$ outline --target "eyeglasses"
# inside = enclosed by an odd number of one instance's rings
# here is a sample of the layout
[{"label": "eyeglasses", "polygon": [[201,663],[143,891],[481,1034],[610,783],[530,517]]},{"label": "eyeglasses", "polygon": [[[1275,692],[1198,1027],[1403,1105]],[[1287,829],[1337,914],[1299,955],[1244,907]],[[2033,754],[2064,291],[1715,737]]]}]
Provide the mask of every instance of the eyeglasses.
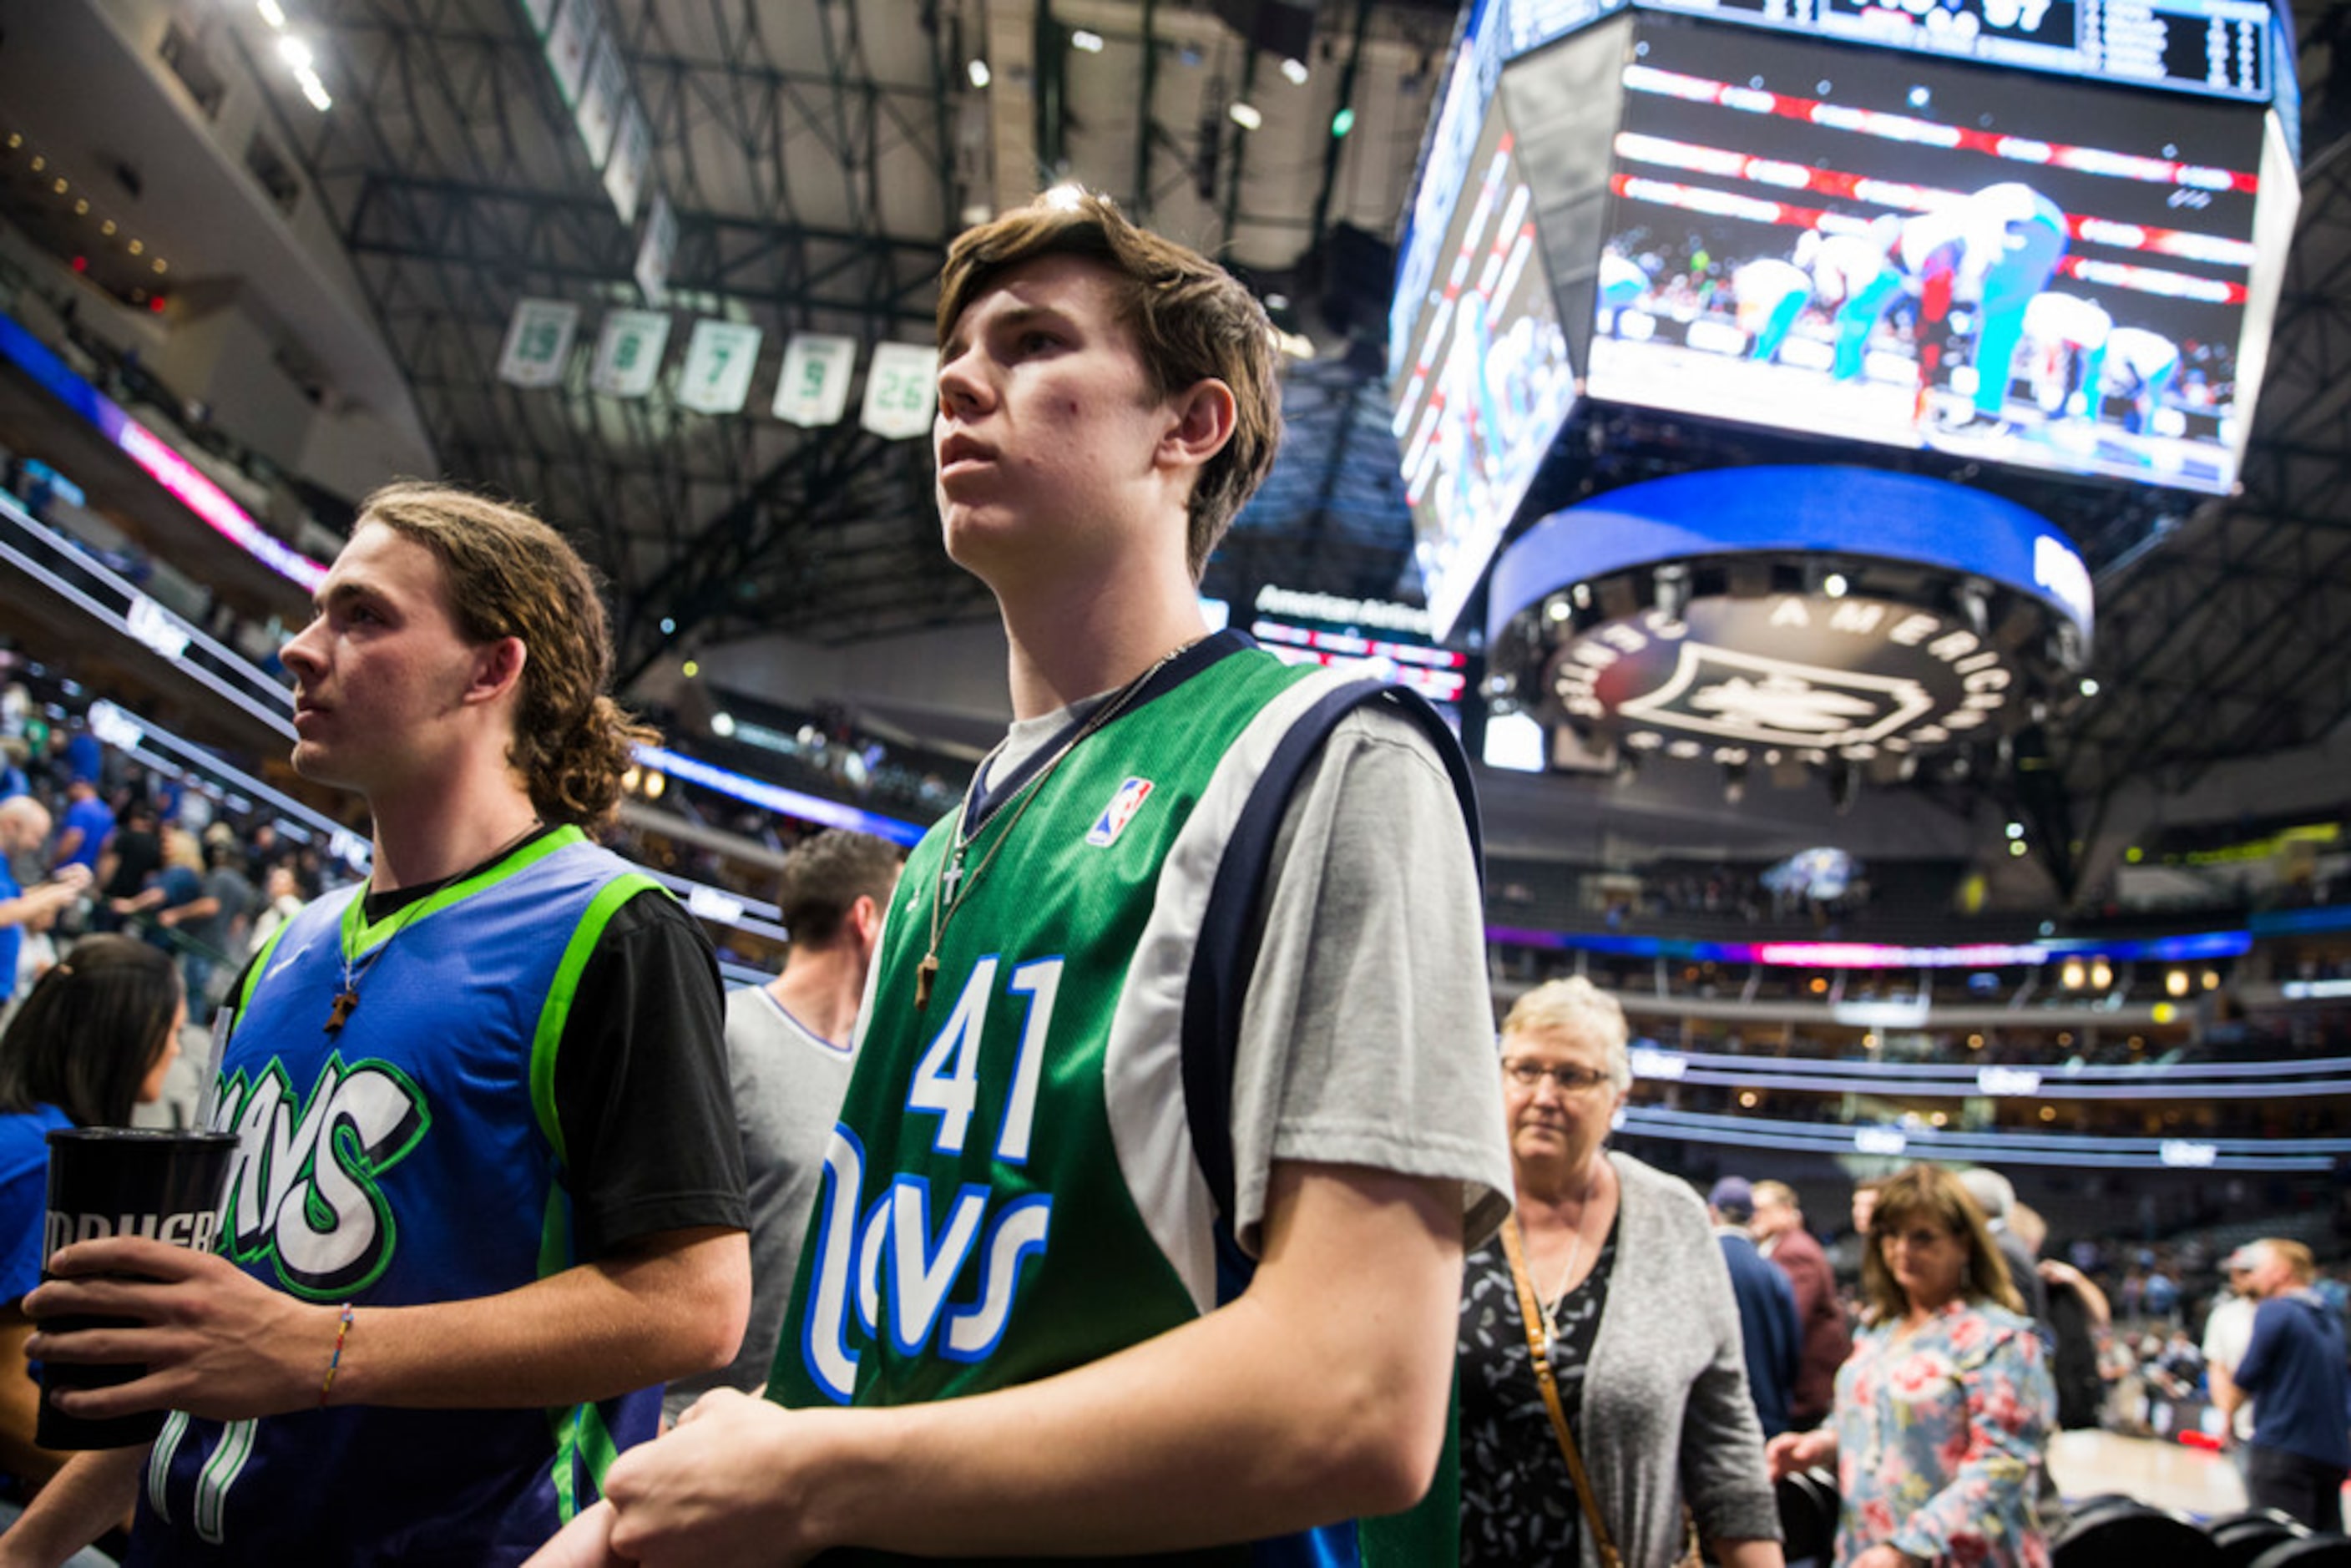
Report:
[{"label": "eyeglasses", "polygon": [[1938,1228],[1917,1228],[1906,1230],[1890,1230],[1881,1236],[1881,1245],[1886,1247],[1904,1246],[1915,1249],[1929,1249],[1958,1239],[1953,1232]]},{"label": "eyeglasses", "polygon": [[1548,1076],[1562,1093],[1574,1093],[1590,1089],[1608,1081],[1607,1073],[1575,1064],[1562,1064],[1550,1068],[1531,1059],[1514,1058],[1503,1061],[1503,1071],[1521,1088],[1531,1089]]}]

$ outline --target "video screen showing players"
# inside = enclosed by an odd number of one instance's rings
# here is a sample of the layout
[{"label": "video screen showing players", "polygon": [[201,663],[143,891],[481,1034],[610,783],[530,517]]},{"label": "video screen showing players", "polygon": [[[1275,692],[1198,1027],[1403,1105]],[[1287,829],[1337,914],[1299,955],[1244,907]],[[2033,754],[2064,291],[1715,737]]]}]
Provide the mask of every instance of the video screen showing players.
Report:
[{"label": "video screen showing players", "polygon": [[2165,97],[1650,17],[1637,34],[1615,142],[1587,389],[1595,398],[2016,465],[2224,493],[2233,483],[2254,398],[2243,341],[2259,283],[2255,236],[2265,111],[2250,105]]},{"label": "video screen showing players", "polygon": [[1416,557],[1436,634],[1446,635],[1470,595],[1576,397],[1570,356],[1538,240],[1531,192],[1516,163],[1508,120],[1498,102],[1490,110],[1435,265],[1430,304],[1421,309],[1394,390],[1402,476],[1415,526]]}]

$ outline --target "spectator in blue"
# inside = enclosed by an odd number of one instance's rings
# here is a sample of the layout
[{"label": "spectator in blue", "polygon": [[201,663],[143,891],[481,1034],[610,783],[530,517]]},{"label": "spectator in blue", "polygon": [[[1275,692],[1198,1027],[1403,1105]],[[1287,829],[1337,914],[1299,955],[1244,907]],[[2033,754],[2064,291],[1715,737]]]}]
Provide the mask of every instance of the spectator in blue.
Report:
[{"label": "spectator in blue", "polygon": [[115,814],[91,780],[75,779],[68,785],[66,811],[58,833],[52,863],[59,868],[76,864],[94,873],[99,858],[115,831]]},{"label": "spectator in blue", "polygon": [[2251,1341],[2229,1384],[2220,1391],[2221,1408],[2230,1416],[2246,1396],[2253,1399],[2253,1432],[2246,1451],[2246,1488],[2252,1506],[2278,1509],[2319,1532],[2342,1531],[2341,1491],[2351,1469],[2351,1428],[2346,1428],[2346,1408],[2351,1408],[2351,1372],[2346,1372],[2345,1326],[2313,1291],[2314,1260],[2308,1247],[2291,1239],[2265,1239],[2248,1244],[2245,1286],[2257,1303]]},{"label": "spectator in blue", "polygon": [[1748,1382],[1765,1439],[1791,1429],[1790,1406],[1802,1349],[1802,1335],[1793,1289],[1786,1276],[1760,1252],[1749,1227],[1755,1208],[1751,1184],[1734,1175],[1717,1181],[1707,1200],[1714,1231],[1728,1267],[1739,1310]]},{"label": "spectator in blue", "polygon": [[[153,1103],[174,1057],[186,1015],[180,987],[168,958],[131,938],[99,936],[86,939],[37,984],[0,1039],[0,1466],[9,1483],[0,1500],[0,1527],[15,1521],[23,1500],[47,1483],[68,1457],[34,1444],[37,1395],[23,1349],[33,1329],[18,1304],[40,1276],[47,1133],[67,1126],[128,1125],[135,1103]],[[110,1563],[111,1559],[91,1552],[73,1555],[66,1568]]]},{"label": "spectator in blue", "polygon": [[0,800],[31,793],[30,780],[24,766],[29,753],[22,738],[10,737],[0,739]]},{"label": "spectator in blue", "polygon": [[2176,1319],[2179,1306],[2179,1293],[2176,1282],[2159,1263],[2150,1270],[2146,1281],[2144,1297],[2145,1312],[2151,1317],[2168,1320]]},{"label": "spectator in blue", "polygon": [[138,894],[110,901],[111,911],[119,917],[143,925],[150,942],[183,956],[183,970],[191,996],[201,999],[210,964],[183,939],[193,923],[201,922],[216,911],[217,904],[208,898],[204,882],[204,863],[201,842],[186,830],[172,826],[162,831],[162,864]]},{"label": "spectator in blue", "polygon": [[98,784],[102,777],[104,758],[103,747],[97,737],[85,728],[74,732],[66,742],[65,754],[69,779]]},{"label": "spectator in blue", "polygon": [[19,884],[9,866],[17,852],[45,843],[51,827],[49,812],[30,796],[18,796],[0,801],[0,1009],[13,999],[23,926],[63,907],[79,895],[90,880],[86,868],[64,867],[57,879],[27,890]]}]

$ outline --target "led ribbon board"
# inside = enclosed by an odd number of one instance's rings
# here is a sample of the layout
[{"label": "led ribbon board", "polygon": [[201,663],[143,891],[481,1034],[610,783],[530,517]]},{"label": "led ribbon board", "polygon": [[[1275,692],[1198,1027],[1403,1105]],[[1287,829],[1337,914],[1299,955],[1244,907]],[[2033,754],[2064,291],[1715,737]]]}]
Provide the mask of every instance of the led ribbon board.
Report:
[{"label": "led ribbon board", "polygon": [[5,356],[102,434],[211,528],[266,567],[313,593],[327,575],[327,566],[300,554],[269,533],[188,459],[72,371],[63,361],[14,319],[0,315],[0,356]]},{"label": "led ribbon board", "polygon": [[2036,967],[2070,958],[2103,958],[2112,962],[2181,963],[2241,956],[2252,949],[2252,932],[2240,928],[2144,938],[2060,938],[2029,943],[1915,946],[1859,943],[1735,943],[1489,925],[1485,933],[1490,945],[1556,951],[1584,951],[1615,957],[1760,965],[1813,970],[1954,968]]}]

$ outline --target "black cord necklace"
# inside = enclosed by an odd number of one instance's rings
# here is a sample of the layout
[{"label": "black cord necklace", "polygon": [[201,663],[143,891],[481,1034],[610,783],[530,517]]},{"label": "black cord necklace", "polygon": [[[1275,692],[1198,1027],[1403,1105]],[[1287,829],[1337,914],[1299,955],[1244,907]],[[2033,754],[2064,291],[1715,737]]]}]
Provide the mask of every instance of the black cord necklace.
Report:
[{"label": "black cord necklace", "polygon": [[[969,892],[986,872],[1047,779],[1082,742],[1115,718],[1161,670],[1199,640],[1194,638],[1176,646],[1108,698],[1009,800],[998,803],[966,831],[961,823],[970,816],[973,800],[997,753],[993,751],[975,771],[957,817],[957,826],[951,852],[942,855],[934,891],[925,952],[916,968],[914,1004],[918,1011],[927,1008],[939,967],[937,956],[946,927]],[[987,827],[1008,807],[1012,809],[1002,831],[975,866],[966,869],[967,853]]]},{"label": "black cord necklace", "polygon": [[[417,899],[405,909],[384,939],[368,952],[363,961],[355,961],[357,942],[366,925],[364,915],[366,894],[364,889],[351,906],[360,916],[358,923],[347,923],[341,934],[341,983],[333,998],[324,1030],[330,1036],[337,1035],[360,1003],[360,984],[410,923],[434,903],[431,894]],[[474,867],[448,882],[454,886],[496,865],[541,829],[543,821],[536,816],[526,828]]]}]

